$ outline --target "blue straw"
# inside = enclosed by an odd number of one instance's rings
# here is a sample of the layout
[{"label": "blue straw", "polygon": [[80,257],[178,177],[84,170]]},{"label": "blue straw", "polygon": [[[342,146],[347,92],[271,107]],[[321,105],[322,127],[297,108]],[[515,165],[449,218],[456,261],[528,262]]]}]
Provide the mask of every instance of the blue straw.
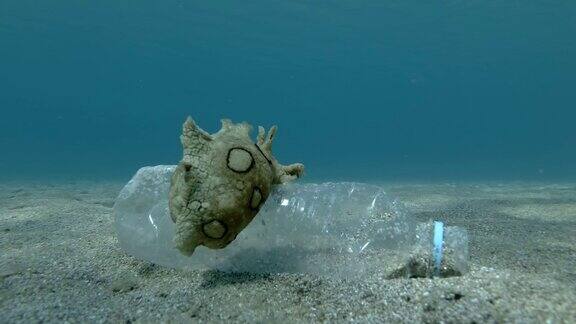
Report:
[{"label": "blue straw", "polygon": [[444,226],[443,222],[439,221],[434,221],[433,249],[434,267],[434,276],[440,276],[440,271],[443,255]]}]

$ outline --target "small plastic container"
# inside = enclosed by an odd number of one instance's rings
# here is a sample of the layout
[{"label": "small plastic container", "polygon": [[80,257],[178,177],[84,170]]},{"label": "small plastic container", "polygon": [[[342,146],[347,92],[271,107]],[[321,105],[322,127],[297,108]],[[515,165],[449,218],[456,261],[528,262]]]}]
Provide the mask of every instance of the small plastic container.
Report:
[{"label": "small plastic container", "polygon": [[400,202],[392,198],[379,186],[352,182],[312,184],[289,184],[276,187],[255,219],[225,249],[213,250],[201,246],[189,257],[182,255],[173,246],[174,225],[169,215],[168,204],[168,194],[170,178],[175,166],[143,167],[121,191],[114,207],[115,225],[121,247],[130,254],[138,258],[165,266],[183,269],[211,268],[225,271],[267,273],[308,273],[326,276],[352,278],[367,275],[379,275],[387,278],[461,275],[467,271],[468,248],[466,230],[459,228],[442,226],[442,232],[433,222],[417,224]]}]

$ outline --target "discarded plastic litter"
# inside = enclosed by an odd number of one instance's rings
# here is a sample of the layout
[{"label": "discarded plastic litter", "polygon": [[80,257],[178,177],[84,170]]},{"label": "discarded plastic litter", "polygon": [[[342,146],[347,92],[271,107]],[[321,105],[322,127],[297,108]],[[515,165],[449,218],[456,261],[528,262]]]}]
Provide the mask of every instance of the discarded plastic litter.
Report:
[{"label": "discarded plastic litter", "polygon": [[434,224],[430,222],[417,224],[399,201],[390,197],[378,186],[360,183],[287,184],[277,187],[252,223],[226,248],[217,251],[200,246],[193,256],[187,257],[179,253],[173,246],[174,225],[169,215],[167,198],[171,174],[175,166],[143,167],[122,190],[114,207],[115,225],[121,247],[135,257],[165,266],[184,269],[209,268],[227,271],[269,273],[309,273],[328,276],[355,277],[370,274],[378,274],[388,278],[397,277],[449,276],[464,274],[467,270],[468,249],[466,231],[461,228],[443,226],[442,249],[438,251],[438,244],[434,245]]}]

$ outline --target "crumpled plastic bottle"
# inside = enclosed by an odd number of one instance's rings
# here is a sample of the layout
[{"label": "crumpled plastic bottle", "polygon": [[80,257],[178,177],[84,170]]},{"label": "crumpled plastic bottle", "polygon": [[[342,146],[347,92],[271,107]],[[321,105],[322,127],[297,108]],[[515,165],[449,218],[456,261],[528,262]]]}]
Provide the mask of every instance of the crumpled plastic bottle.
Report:
[{"label": "crumpled plastic bottle", "polygon": [[374,273],[387,278],[461,275],[467,271],[468,263],[467,235],[465,229],[454,227],[444,227],[432,222],[417,224],[399,201],[392,198],[379,186],[349,182],[310,184],[293,183],[276,187],[254,220],[237,237],[228,247],[217,251],[200,246],[191,257],[184,256],[175,249],[172,242],[175,227],[169,215],[168,198],[170,178],[175,166],[157,166],[141,168],[121,191],[114,207],[115,225],[120,245],[127,252],[137,258],[173,268],[188,269],[210,268],[225,271],[262,273],[307,273],[325,276],[352,278]]}]

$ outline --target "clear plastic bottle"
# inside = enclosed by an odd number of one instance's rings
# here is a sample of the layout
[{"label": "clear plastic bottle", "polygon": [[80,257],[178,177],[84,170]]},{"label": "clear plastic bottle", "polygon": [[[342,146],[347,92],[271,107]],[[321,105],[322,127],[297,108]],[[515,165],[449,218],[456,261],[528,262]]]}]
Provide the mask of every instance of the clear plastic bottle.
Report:
[{"label": "clear plastic bottle", "polygon": [[191,257],[182,256],[172,245],[174,226],[169,215],[167,199],[171,173],[174,166],[143,167],[122,190],[114,207],[115,223],[120,244],[128,253],[140,259],[175,268],[211,268],[226,271],[269,273],[304,273],[351,278],[366,275],[380,275],[386,278],[459,275],[467,271],[468,252],[466,231],[460,228],[451,227],[443,228],[440,234],[438,223],[417,224],[400,203],[386,194],[379,186],[352,182],[309,184],[289,184],[276,187],[259,213],[249,226],[226,248],[216,251],[200,246]]}]

